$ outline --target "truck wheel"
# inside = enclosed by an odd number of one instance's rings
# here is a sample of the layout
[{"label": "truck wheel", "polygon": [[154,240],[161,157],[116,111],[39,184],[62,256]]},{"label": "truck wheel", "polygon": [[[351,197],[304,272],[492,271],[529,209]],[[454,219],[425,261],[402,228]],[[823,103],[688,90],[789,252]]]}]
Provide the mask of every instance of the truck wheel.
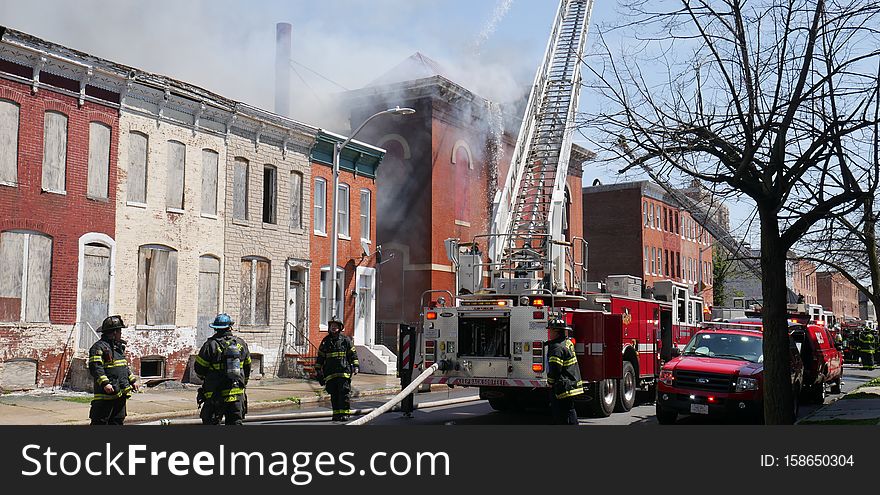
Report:
[{"label": "truck wheel", "polygon": [[628,361],[623,361],[623,368],[622,377],[618,382],[617,398],[614,410],[616,412],[626,412],[631,410],[635,402],[636,390],[636,380],[633,365]]},{"label": "truck wheel", "polygon": [[841,378],[837,378],[836,380],[831,383],[830,389],[830,393],[833,394],[840,394],[841,392]]},{"label": "truck wheel", "polygon": [[658,401],[655,409],[656,413],[656,417],[659,424],[664,425],[668,425],[675,424],[678,415],[676,411],[666,409],[661,406]]},{"label": "truck wheel", "polygon": [[592,415],[595,417],[608,417],[613,411],[616,403],[617,391],[617,381],[613,379],[607,379],[596,382],[595,390],[596,391],[594,400],[590,401]]}]

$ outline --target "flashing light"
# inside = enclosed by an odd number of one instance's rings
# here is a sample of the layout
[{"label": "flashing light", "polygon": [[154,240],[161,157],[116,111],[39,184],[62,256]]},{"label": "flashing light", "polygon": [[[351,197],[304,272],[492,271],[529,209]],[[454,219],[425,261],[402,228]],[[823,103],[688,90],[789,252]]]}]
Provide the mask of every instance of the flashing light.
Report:
[{"label": "flashing light", "polygon": [[438,316],[437,312],[433,311],[430,311],[426,313],[426,319],[429,320],[436,320]]},{"label": "flashing light", "polygon": [[495,303],[499,306],[504,307],[502,306],[507,306],[507,301],[505,300],[500,300]]},{"label": "flashing light", "polygon": [[532,305],[538,307],[543,307],[545,303],[544,300],[545,299],[537,298],[532,300]]},{"label": "flashing light", "polygon": [[715,398],[711,396],[708,397],[708,402],[715,402]]},{"label": "flashing light", "polygon": [[543,372],[543,364],[533,364],[532,367],[533,372],[539,373]]}]

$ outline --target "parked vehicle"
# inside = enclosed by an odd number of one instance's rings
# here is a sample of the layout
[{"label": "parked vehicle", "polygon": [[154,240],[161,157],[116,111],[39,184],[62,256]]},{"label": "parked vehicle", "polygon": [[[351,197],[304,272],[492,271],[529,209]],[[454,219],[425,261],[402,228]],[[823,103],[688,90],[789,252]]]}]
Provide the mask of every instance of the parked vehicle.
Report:
[{"label": "parked vehicle", "polygon": [[[660,373],[657,386],[656,417],[661,424],[673,424],[680,414],[722,416],[755,420],[760,422],[763,418],[763,335],[759,326],[752,324],[718,323],[703,323],[706,328],[696,333],[683,350],[672,352],[677,356],[665,364]],[[804,382],[804,367],[796,340],[803,340],[804,326],[792,324],[790,344],[791,366],[791,385],[794,398],[794,413],[796,417],[800,392]]]}]

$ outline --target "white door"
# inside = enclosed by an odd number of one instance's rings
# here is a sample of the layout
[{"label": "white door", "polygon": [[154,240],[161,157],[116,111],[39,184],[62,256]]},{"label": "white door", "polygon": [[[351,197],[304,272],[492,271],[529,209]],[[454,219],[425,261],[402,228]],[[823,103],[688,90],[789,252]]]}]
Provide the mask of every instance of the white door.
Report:
[{"label": "white door", "polygon": [[286,334],[285,336],[288,348],[291,353],[304,353],[307,349],[307,343],[306,336],[307,328],[305,323],[304,300],[304,278],[305,270],[297,267],[288,267],[288,277]]},{"label": "white door", "polygon": [[374,320],[375,296],[375,268],[358,267],[357,272],[357,297],[354,342],[357,345],[373,345],[375,338],[375,325]]}]

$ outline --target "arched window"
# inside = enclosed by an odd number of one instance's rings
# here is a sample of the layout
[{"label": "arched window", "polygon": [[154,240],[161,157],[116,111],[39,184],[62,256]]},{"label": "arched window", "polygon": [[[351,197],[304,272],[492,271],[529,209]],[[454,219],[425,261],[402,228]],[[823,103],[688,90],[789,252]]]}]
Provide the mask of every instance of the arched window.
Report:
[{"label": "arched window", "polygon": [[159,245],[142,245],[139,249],[138,282],[137,311],[136,320],[138,325],[174,325],[176,320],[176,299],[178,252],[170,247]]},{"label": "arched window", "polygon": [[44,132],[42,172],[42,189],[49,192],[66,193],[66,168],[67,146],[68,117],[62,113],[51,111],[46,111],[44,121]]},{"label": "arched window", "polygon": [[14,102],[5,100],[0,100],[0,184],[9,185],[17,185],[17,163],[18,141],[20,118],[20,108],[18,104]]},{"label": "arched window", "polygon": [[30,231],[7,231],[0,233],[0,321],[38,323],[49,322],[49,303],[51,279],[52,238],[44,234]]}]

